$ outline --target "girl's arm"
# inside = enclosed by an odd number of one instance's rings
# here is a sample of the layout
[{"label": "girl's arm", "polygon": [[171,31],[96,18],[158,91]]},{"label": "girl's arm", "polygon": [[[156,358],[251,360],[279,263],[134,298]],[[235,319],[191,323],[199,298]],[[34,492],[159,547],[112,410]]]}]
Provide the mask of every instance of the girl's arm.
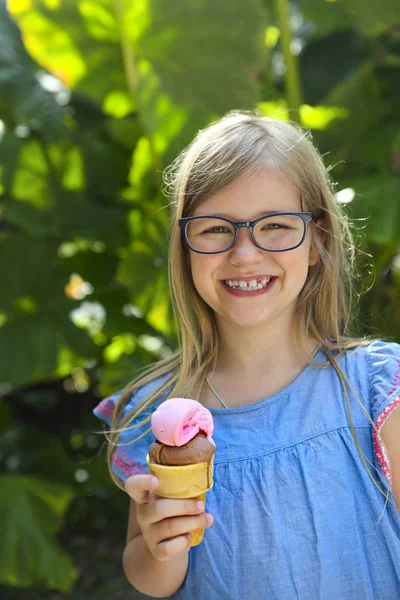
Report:
[{"label": "girl's arm", "polygon": [[135,502],[131,499],[130,504],[127,543],[123,555],[123,566],[126,577],[137,590],[150,596],[163,598],[171,595],[177,591],[181,586],[185,578],[188,566],[188,552],[186,551],[184,555],[179,555],[174,558],[168,560],[162,561],[155,559],[149,550],[137,523]]},{"label": "girl's arm", "polygon": [[397,508],[400,515],[400,411],[398,406],[388,417],[382,427],[380,434],[388,455],[390,466],[390,470],[392,482],[392,488]]},{"label": "girl's arm", "polygon": [[172,500],[157,497],[153,491],[156,487],[151,483],[159,480],[148,474],[131,476],[124,485],[131,498],[126,547],[123,554],[123,567],[128,580],[137,590],[154,597],[166,597],[176,592],[184,582],[188,567],[189,537],[188,533],[196,529],[209,527],[212,521],[209,515],[204,514],[204,504],[198,505],[195,500]]}]

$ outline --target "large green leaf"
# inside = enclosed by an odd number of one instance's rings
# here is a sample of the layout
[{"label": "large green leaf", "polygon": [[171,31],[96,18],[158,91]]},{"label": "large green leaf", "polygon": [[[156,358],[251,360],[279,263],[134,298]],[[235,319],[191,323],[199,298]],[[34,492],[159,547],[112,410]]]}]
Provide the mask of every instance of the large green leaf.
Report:
[{"label": "large green leaf", "polygon": [[72,500],[72,491],[66,487],[32,477],[9,476],[3,475],[0,479],[0,525],[2,533],[2,542],[0,548],[0,581],[8,585],[29,586],[46,586],[66,593],[70,591],[78,576],[77,570],[72,560],[64,551],[57,540],[56,535],[60,529],[66,512]]},{"label": "large green leaf", "polygon": [[18,160],[22,145],[22,141],[9,131],[7,129],[2,136],[0,134],[0,164],[3,168],[0,179],[6,193],[10,192],[14,176],[15,170],[18,164]]},{"label": "large green leaf", "polygon": [[0,382],[5,382],[15,387],[20,387],[33,383],[60,378],[67,376],[72,368],[83,365],[87,358],[93,359],[99,356],[100,350],[92,341],[84,330],[78,328],[70,320],[64,306],[58,311],[53,308],[52,312],[33,314],[11,318],[0,328]]},{"label": "large green leaf", "polygon": [[384,174],[377,176],[366,177],[353,181],[353,186],[356,193],[356,198],[350,204],[349,209],[351,216],[356,219],[356,226],[362,226],[368,241],[381,245],[392,245],[395,241],[399,239],[400,223],[400,180],[388,174]]},{"label": "large green leaf", "polygon": [[386,104],[374,72],[372,64],[366,63],[346,79],[342,80],[328,95],[325,100],[327,104],[346,108],[348,112],[348,119],[349,127],[344,127],[339,123],[334,123],[331,134],[335,135],[331,159],[335,162],[346,160],[353,150],[355,145],[361,137],[375,130],[380,126],[390,110]]},{"label": "large green leaf", "polygon": [[378,35],[388,30],[396,28],[400,23],[400,10],[398,0],[369,0],[366,2],[363,0],[342,0],[345,5],[349,8],[350,14],[357,18],[361,30],[367,35]]},{"label": "large green leaf", "polygon": [[25,236],[20,233],[14,233],[0,243],[0,273],[3,291],[0,302],[0,309],[7,314],[7,319],[0,330],[0,380],[17,386],[25,385],[31,381],[38,381],[67,375],[70,363],[65,364],[65,351],[73,354],[76,364],[81,363],[83,358],[92,358],[98,355],[99,349],[91,340],[85,332],[77,328],[70,320],[69,313],[79,304],[66,297],[64,289],[68,281],[67,275],[61,266],[61,261],[57,256],[58,244],[53,241]]},{"label": "large green leaf", "polygon": [[32,60],[26,51],[22,43],[20,33],[8,14],[4,0],[0,4],[0,116],[8,123],[15,126],[22,123],[36,131],[40,131],[46,139],[54,140],[66,135],[67,130],[63,123],[64,108],[58,104],[52,94],[44,89],[34,75]]},{"label": "large green leaf", "polygon": [[[234,108],[252,108],[258,97],[257,73],[260,68],[264,50],[263,37],[266,19],[261,0],[249,0],[244,11],[240,0],[194,0],[184,5],[160,0],[145,2],[121,2],[89,0],[48,5],[44,0],[32,0],[21,5],[12,1],[10,6],[29,43],[30,52],[43,66],[70,83],[71,87],[103,104],[111,94],[129,92],[139,109],[140,118],[148,135],[156,135],[154,143],[159,154],[167,148],[167,141],[177,136],[186,123],[190,122],[192,135],[197,124],[202,125],[207,117]],[[77,74],[77,56],[84,64]]]},{"label": "large green leaf", "polygon": [[[2,284],[2,293],[0,297],[0,310],[11,311],[16,307],[16,303],[19,297],[30,297],[32,308],[29,312],[34,312],[41,305],[48,305],[58,297],[63,295],[63,290],[67,280],[66,274],[61,270],[57,256],[57,244],[52,240],[40,239],[24,235],[20,233],[15,233],[0,242],[0,276]],[[51,286],[51,298],[49,294],[49,286]]]},{"label": "large green leaf", "polygon": [[299,7],[302,14],[309,21],[313,24],[312,35],[313,39],[324,37],[332,33],[342,30],[348,30],[350,24],[348,14],[342,1],[320,0],[299,0]]},{"label": "large green leaf", "polygon": [[109,206],[98,203],[91,202],[81,193],[64,190],[60,189],[55,208],[51,210],[41,210],[25,204],[16,200],[11,200],[6,207],[5,215],[10,222],[14,223],[30,236],[56,236],[60,238],[65,237],[68,241],[80,237],[93,241],[101,240],[107,247],[118,248],[127,242],[127,232],[125,220],[125,210],[117,206]]},{"label": "large green leaf", "polygon": [[[236,108],[247,108],[252,107],[257,96],[256,71],[261,65],[260,61],[263,53],[263,35],[266,22],[259,0],[249,0],[244,11],[241,1],[233,0],[228,3],[224,0],[193,0],[184,5],[163,0],[149,0],[148,5],[150,23],[138,43],[139,56],[152,64],[160,79],[162,88],[175,102],[210,110],[215,113],[223,112],[232,106],[232,98]],[[223,90],[229,90],[229,97]]]},{"label": "large green leaf", "polygon": [[311,39],[304,49],[299,58],[299,63],[305,103],[313,105],[321,103],[335,105],[327,96],[336,86],[340,86],[356,72],[369,56],[370,52],[367,42],[350,29],[333,32],[324,39]]}]

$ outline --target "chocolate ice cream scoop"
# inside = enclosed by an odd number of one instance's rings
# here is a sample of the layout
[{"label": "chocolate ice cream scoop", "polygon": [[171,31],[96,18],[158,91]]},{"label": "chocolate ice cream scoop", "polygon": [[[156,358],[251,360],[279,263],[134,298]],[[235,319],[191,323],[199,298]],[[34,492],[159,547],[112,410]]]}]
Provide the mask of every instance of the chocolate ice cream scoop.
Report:
[{"label": "chocolate ice cream scoop", "polygon": [[169,446],[161,443],[157,440],[150,445],[149,450],[149,457],[152,462],[162,465],[175,466],[187,465],[210,461],[215,451],[215,445],[204,435],[200,433],[184,445],[179,447],[175,446]]}]

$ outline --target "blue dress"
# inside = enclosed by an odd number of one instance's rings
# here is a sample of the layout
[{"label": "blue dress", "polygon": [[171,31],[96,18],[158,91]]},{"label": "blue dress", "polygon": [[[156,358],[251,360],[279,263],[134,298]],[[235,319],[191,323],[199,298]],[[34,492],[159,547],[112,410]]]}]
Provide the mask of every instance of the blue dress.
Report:
[{"label": "blue dress", "polygon": [[[214,439],[216,443],[214,486],[206,498],[207,511],[214,515],[215,522],[205,533],[204,542],[189,551],[189,568],[184,584],[172,598],[179,600],[400,600],[400,518],[393,501],[392,494],[380,520],[385,500],[368,476],[352,437],[340,382],[332,366],[324,368],[309,365],[289,386],[273,396],[251,405],[235,408],[211,408],[215,425]],[[338,361],[378,429],[400,403],[400,345],[377,341],[368,346],[349,351]],[[363,452],[377,470],[372,469],[378,484],[386,490],[390,476],[389,463],[382,446],[366,416],[354,398],[350,395],[351,412],[356,433]],[[122,445],[138,437],[141,429],[122,433],[114,462],[115,473],[123,480],[136,473],[147,471],[145,460],[148,446],[155,439],[151,432],[135,444]],[[118,394],[99,403],[94,413],[109,423]],[[162,382],[161,378],[135,392],[124,413]],[[146,411],[148,415],[168,396],[164,396]],[[321,349],[316,356],[317,361],[327,360]]]}]

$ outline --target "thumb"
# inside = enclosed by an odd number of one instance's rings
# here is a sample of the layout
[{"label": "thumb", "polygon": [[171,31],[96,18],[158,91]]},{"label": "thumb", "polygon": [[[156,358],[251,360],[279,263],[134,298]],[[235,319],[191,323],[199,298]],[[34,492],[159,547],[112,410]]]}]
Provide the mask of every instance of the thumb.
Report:
[{"label": "thumb", "polygon": [[144,504],[149,502],[154,497],[153,490],[156,490],[160,483],[158,478],[149,474],[140,474],[129,477],[125,482],[125,489],[129,496],[138,504]]}]

